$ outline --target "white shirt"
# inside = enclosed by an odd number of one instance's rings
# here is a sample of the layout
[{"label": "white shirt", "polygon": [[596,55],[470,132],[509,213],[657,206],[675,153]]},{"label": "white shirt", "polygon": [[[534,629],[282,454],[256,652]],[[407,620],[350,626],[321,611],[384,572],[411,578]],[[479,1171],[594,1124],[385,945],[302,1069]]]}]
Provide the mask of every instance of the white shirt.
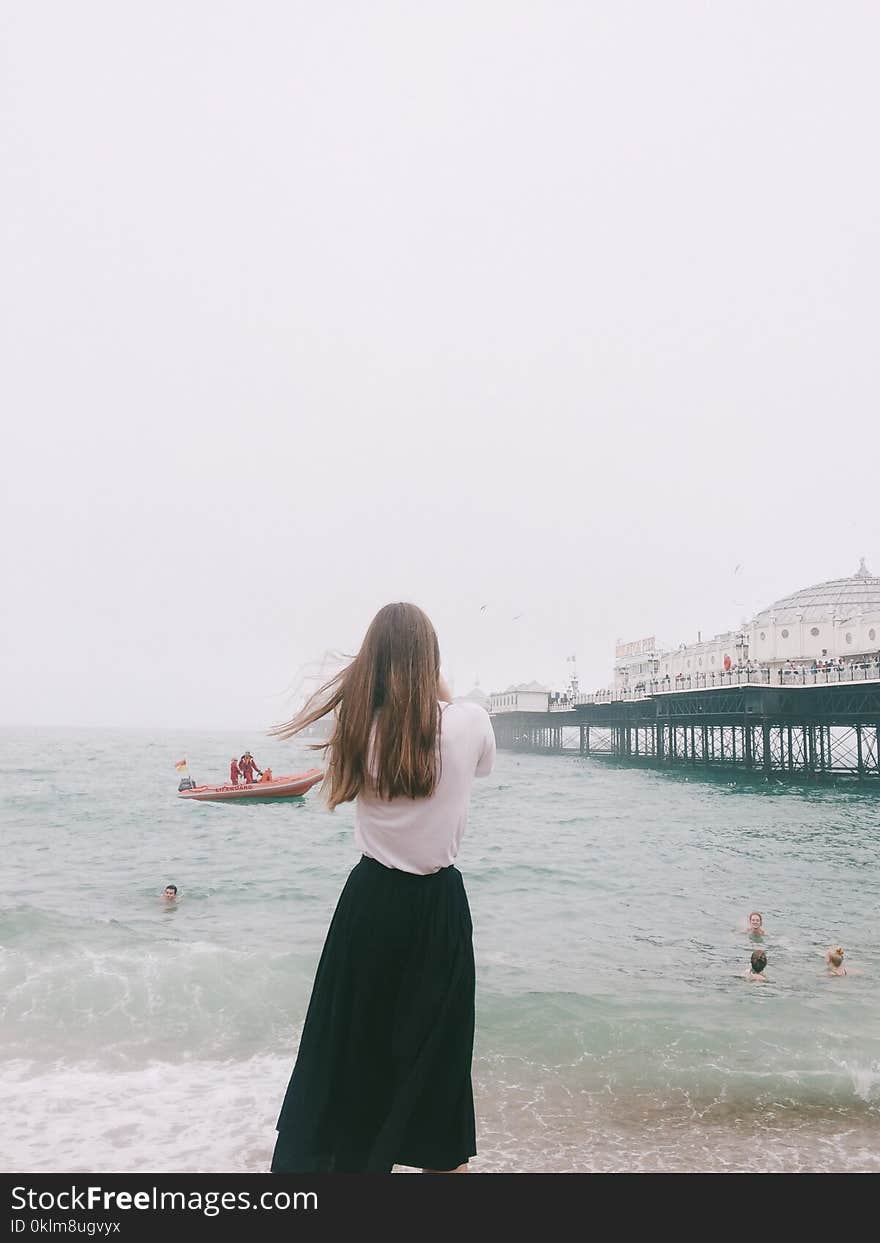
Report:
[{"label": "white shirt", "polygon": [[363,792],[355,801],[355,842],[363,853],[387,867],[423,875],[433,873],[454,862],[466,826],[469,798],[474,777],[488,775],[492,770],[496,752],[494,732],[487,712],[477,704],[466,702],[441,703],[440,750],[440,770],[434,791],[429,797],[412,799],[401,796],[387,801]]}]

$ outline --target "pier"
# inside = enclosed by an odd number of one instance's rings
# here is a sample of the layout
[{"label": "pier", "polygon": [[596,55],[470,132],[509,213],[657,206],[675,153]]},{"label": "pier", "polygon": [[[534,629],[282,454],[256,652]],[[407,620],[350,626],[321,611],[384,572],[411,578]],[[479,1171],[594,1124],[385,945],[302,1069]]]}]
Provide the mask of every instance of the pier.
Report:
[{"label": "pier", "polygon": [[846,776],[869,782],[880,778],[880,668],[867,664],[858,676],[829,679],[827,675],[809,675],[791,681],[747,680],[736,675],[699,679],[699,684],[685,687],[662,681],[650,683],[644,691],[583,697],[572,703],[548,704],[547,711],[501,711],[491,714],[498,747],[509,750],[598,757],[656,766],[736,770],[760,776],[820,780]]}]

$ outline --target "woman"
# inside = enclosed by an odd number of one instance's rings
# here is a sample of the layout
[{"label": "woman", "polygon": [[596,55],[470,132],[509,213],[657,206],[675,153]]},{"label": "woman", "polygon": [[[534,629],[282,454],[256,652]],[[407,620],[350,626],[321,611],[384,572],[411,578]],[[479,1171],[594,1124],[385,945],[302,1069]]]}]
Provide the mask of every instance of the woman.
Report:
[{"label": "woman", "polygon": [[279,1118],[272,1172],[390,1172],[394,1164],[420,1167],[426,1172],[464,1172],[476,1149],[471,1073],[475,983],[471,918],[462,878],[454,863],[465,826],[472,780],[492,771],[496,744],[488,714],[475,703],[454,703],[441,675],[438,641],[428,617],[413,604],[397,603],[383,607],[371,623],[357,657],[310,700],[300,715],[273,732],[286,739],[331,712],[335,723],[328,743],[325,784],[330,810],[347,801],[355,802],[355,841],[363,856],[348,877],[332,919],[316,975],[296,1061]]}]

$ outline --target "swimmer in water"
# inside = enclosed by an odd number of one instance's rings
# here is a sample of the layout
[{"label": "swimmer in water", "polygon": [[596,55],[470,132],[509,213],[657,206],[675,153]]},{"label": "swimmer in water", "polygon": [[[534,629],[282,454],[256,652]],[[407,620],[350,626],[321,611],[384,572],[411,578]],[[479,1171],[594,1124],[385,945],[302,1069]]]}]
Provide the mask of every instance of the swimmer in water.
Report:
[{"label": "swimmer in water", "polygon": [[847,968],[843,965],[844,949],[840,946],[829,949],[824,956],[829,974],[833,976],[847,976]]},{"label": "swimmer in water", "polygon": [[750,963],[750,968],[745,977],[750,982],[767,982],[767,977],[763,974],[767,963],[767,958],[766,954],[763,950],[759,949],[752,952]]}]

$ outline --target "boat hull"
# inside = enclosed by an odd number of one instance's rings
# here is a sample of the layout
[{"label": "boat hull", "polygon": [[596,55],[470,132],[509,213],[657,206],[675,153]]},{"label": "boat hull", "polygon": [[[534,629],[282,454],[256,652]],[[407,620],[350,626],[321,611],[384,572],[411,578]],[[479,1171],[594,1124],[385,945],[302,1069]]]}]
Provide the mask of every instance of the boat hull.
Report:
[{"label": "boat hull", "polygon": [[251,784],[213,786],[203,785],[178,792],[178,798],[194,801],[232,802],[258,802],[277,801],[302,797],[309,789],[322,779],[324,774],[319,768],[302,773],[278,777],[269,782],[258,781]]}]

